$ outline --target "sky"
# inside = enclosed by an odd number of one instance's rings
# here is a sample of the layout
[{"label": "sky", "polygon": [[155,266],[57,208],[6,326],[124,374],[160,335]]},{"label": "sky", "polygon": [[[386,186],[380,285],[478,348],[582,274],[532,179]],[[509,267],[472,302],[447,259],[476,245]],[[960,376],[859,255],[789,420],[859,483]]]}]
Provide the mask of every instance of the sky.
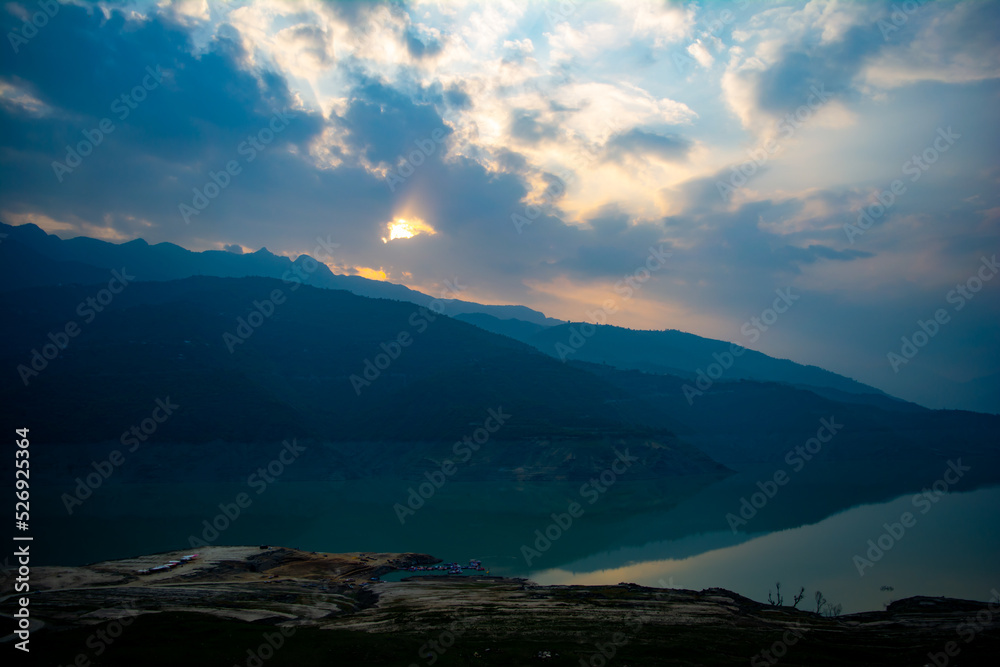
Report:
[{"label": "sky", "polygon": [[792,2],[670,3],[651,0],[338,3],[316,1],[30,2],[0,6],[4,43],[0,69],[0,221],[34,225],[65,238],[83,235],[119,242],[140,238],[198,249],[313,255],[319,238],[337,244],[335,253],[318,257],[334,271],[401,283],[435,296],[457,281],[466,301],[524,304],[553,317],[646,329],[676,329],[734,342],[769,354],[824,367],[926,405],[953,406],[957,390],[1000,388],[1000,280],[992,260],[1000,248],[1000,129],[1000,2]]}]

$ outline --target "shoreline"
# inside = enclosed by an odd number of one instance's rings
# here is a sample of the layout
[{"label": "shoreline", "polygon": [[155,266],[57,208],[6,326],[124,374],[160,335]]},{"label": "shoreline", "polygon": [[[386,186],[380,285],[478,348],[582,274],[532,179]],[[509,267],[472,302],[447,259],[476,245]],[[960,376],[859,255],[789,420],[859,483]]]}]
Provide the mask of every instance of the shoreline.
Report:
[{"label": "shoreline", "polygon": [[[718,652],[743,663],[772,648],[790,653],[782,664],[920,664],[955,641],[964,661],[994,653],[1000,645],[1000,594],[996,604],[947,598],[913,597],[893,602],[883,611],[860,612],[831,618],[787,606],[775,607],[717,587],[697,591],[622,583],[615,585],[542,585],[523,577],[410,573],[401,581],[371,581],[387,572],[442,562],[432,555],[415,553],[316,553],[281,547],[232,546],[201,549],[197,558],[155,574],[137,575],[136,570],[192,553],[176,551],[102,562],[78,568],[37,568],[33,573],[30,610],[34,621],[32,651],[46,655],[46,664],[74,664],[80,655],[96,658],[88,648],[88,638],[117,626],[121,636],[97,664],[130,664],[132,648],[158,646],[163,662],[144,660],[148,664],[173,664],[192,659],[185,644],[168,639],[178,632],[201,637],[200,650],[228,656],[206,664],[244,664],[245,643],[269,632],[287,640],[267,666],[328,664],[316,656],[332,641],[342,653],[368,664],[529,664],[575,664],[610,650],[627,664],[718,664]],[[971,641],[963,644],[962,627],[971,618],[980,620]],[[0,612],[8,616],[13,602],[4,589]],[[712,655],[698,648],[711,646]]]}]

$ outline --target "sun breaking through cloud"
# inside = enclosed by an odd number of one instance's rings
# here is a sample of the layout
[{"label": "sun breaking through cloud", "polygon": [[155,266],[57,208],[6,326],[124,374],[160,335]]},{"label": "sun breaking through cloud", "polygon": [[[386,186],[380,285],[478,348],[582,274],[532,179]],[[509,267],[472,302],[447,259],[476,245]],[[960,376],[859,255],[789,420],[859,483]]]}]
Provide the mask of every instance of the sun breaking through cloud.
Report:
[{"label": "sun breaking through cloud", "polygon": [[420,234],[434,235],[436,232],[432,227],[422,220],[418,218],[398,218],[386,224],[389,236],[382,238],[383,243],[387,243],[392,240],[398,239],[411,238]]}]

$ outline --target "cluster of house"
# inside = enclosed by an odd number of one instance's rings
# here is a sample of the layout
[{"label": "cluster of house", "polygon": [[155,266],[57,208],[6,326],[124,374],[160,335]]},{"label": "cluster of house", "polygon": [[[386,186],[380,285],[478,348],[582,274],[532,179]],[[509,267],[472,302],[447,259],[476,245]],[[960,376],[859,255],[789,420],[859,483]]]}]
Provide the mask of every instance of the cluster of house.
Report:
[{"label": "cluster of house", "polygon": [[149,568],[136,570],[136,573],[140,575],[148,575],[173,569],[181,565],[192,561],[198,558],[198,554],[192,554],[181,557],[179,560],[170,560],[165,564]]},{"label": "cluster of house", "polygon": [[482,564],[480,560],[476,559],[470,559],[468,566],[463,566],[456,562],[449,563],[430,566],[411,566],[407,568],[410,572],[419,571],[446,571],[450,574],[462,574],[464,569],[490,572]]}]

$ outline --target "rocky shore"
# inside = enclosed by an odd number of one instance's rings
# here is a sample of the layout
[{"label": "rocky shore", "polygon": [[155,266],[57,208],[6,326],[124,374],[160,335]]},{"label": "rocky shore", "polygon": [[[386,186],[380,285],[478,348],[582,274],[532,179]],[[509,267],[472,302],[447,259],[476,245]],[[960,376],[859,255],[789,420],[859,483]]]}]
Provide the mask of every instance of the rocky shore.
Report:
[{"label": "rocky shore", "polygon": [[[143,575],[137,573],[191,553],[171,552],[69,568],[39,568],[32,573],[32,662],[49,665],[244,665],[248,667],[335,664],[398,665],[830,665],[993,665],[1000,645],[1000,605],[943,598],[912,597],[892,603],[886,610],[827,618],[814,613],[757,602],[723,589],[698,591],[650,588],[626,583],[609,586],[540,586],[528,580],[486,576],[411,576],[395,583],[372,580],[392,570],[441,562],[427,554],[397,553],[324,554],[279,547],[209,547],[198,551],[198,558],[164,571]],[[10,580],[0,597],[0,614],[10,617],[16,607]]]}]

